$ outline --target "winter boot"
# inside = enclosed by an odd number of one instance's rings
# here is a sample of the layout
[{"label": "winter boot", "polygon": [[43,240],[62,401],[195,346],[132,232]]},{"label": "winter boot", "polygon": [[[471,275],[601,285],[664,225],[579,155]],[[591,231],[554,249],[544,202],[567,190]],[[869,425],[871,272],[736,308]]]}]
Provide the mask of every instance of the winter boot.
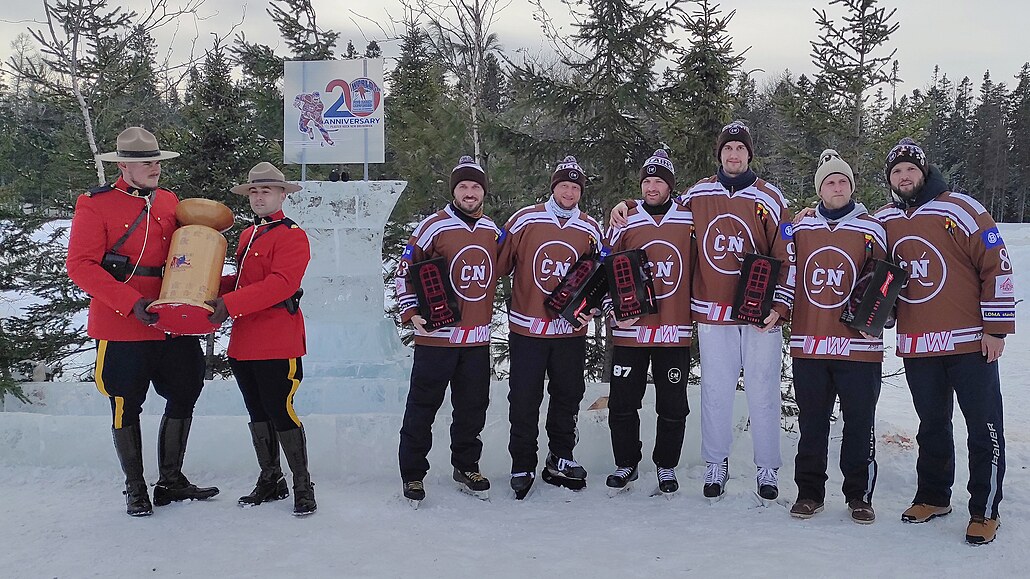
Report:
[{"label": "winter boot", "polygon": [[965,539],[968,544],[979,545],[990,543],[995,539],[1000,523],[998,518],[987,518],[975,515],[971,517],[966,530]]},{"label": "winter boot", "polygon": [[164,506],[176,501],[193,500],[203,500],[216,496],[219,492],[218,487],[198,487],[190,482],[182,472],[184,457],[192,419],[174,419],[163,415],[160,426],[158,445],[158,457],[160,477],[154,489],[153,503],[157,506]]},{"label": "winter boot", "polygon": [[708,498],[712,499],[720,497],[725,493],[725,487],[728,477],[728,459],[724,459],[721,463],[714,463],[710,462],[706,463],[705,479],[703,489],[703,495]]},{"label": "winter boot", "polygon": [[490,481],[480,473],[478,468],[466,471],[455,468],[452,475],[453,480],[458,484],[461,491],[476,497],[482,500],[489,500]]},{"label": "winter boot", "polygon": [[516,500],[523,500],[529,493],[533,484],[535,476],[534,472],[520,472],[518,473],[512,473],[511,478],[510,485],[515,494]]},{"label": "winter boot", "polygon": [[663,493],[673,493],[678,491],[679,486],[674,469],[669,468],[657,467],[657,475],[659,483],[659,490]]},{"label": "winter boot", "polygon": [[303,427],[286,431],[282,431],[278,433],[281,445],[293,475],[294,505],[293,514],[297,516],[307,515],[315,512],[317,508],[313,490],[313,486],[308,469],[308,458],[305,433]]},{"label": "winter boot", "polygon": [[125,487],[126,513],[131,516],[148,516],[154,513],[144,476],[140,427],[138,423],[118,429],[112,429],[114,444],[121,466],[126,478]]},{"label": "winter boot", "polygon": [[921,503],[915,503],[904,512],[901,517],[904,522],[917,523],[924,523],[934,518],[947,515],[953,511],[951,505],[945,506],[938,506]]},{"label": "winter boot", "polygon": [[542,477],[545,482],[557,486],[562,486],[574,490],[580,490],[586,487],[586,483],[587,471],[573,459],[568,459],[556,457],[553,453],[549,453],[542,473]]},{"label": "winter boot", "polygon": [[249,426],[258,463],[261,470],[254,489],[251,493],[238,499],[238,504],[243,507],[259,505],[264,502],[282,500],[289,496],[288,486],[280,466],[280,457],[279,438],[271,422],[251,422]]},{"label": "winter boot", "polygon": [[756,476],[757,484],[757,493],[760,498],[766,500],[775,500],[778,496],[778,469],[774,468],[758,467]]},{"label": "winter boot", "polygon": [[606,480],[606,486],[613,489],[621,489],[625,488],[632,482],[638,479],[638,466],[630,467],[618,467],[615,472],[609,475]]}]

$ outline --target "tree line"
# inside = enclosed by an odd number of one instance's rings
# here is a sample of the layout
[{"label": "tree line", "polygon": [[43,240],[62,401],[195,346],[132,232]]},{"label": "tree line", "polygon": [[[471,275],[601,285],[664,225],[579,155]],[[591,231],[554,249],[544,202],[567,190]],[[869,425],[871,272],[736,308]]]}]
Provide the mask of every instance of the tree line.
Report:
[{"label": "tree line", "polygon": [[[85,310],[88,298],[68,281],[64,267],[64,226],[53,227],[54,218],[69,218],[77,195],[110,176],[94,161],[95,153],[110,149],[119,130],[136,123],[156,132],[163,147],[183,154],[163,167],[162,185],[184,197],[209,197],[226,203],[239,215],[247,215],[246,201],[227,192],[257,161],[282,159],[283,61],[382,57],[380,41],[399,43],[399,56],[388,60],[386,104],[387,163],[371,167],[370,179],[401,179],[409,182],[386,228],[384,279],[415,222],[449,202],[448,174],[461,154],[473,154],[490,174],[487,213],[501,224],[520,207],[546,199],[553,164],[567,154],[574,154],[590,175],[580,208],[601,220],[618,200],[638,196],[637,168],[657,148],[666,148],[676,164],[678,188],[683,189],[716,170],[714,137],[729,120],[742,119],[751,127],[755,145],[754,170],[781,188],[794,208],[814,204],[815,157],[825,148],[836,148],[854,167],[858,198],[873,210],[886,201],[882,169],[884,153],[903,135],[917,139],[954,187],[982,201],[997,221],[1030,221],[1026,184],[1030,178],[1030,62],[1009,81],[986,72],[981,79],[953,79],[943,70],[918,71],[928,79],[921,88],[899,95],[900,69],[890,39],[904,24],[876,0],[835,0],[812,12],[820,34],[810,41],[814,75],[780,72],[759,83],[743,64],[747,48],[727,33],[733,13],[708,0],[590,0],[564,4],[573,17],[572,34],[559,30],[538,0],[530,1],[552,51],[542,56],[505,50],[492,25],[511,7],[499,0],[410,0],[399,22],[379,23],[383,36],[359,49],[319,23],[310,0],[270,0],[264,14],[277,25],[282,40],[256,41],[237,28],[216,36],[198,55],[176,63],[153,41],[154,31],[196,11],[198,0],[176,7],[154,0],[151,12],[137,13],[104,0],[61,0],[46,4],[47,24],[15,38],[0,83],[0,291],[31,298],[16,314],[0,320],[0,389],[12,387],[23,361],[43,361],[67,379],[88,379],[90,368],[65,366],[68,356],[94,347],[72,315]],[[593,380],[600,377],[607,341],[599,322],[588,347]],[[310,166],[308,179],[324,179],[334,170],[360,176],[360,167]],[[496,368],[505,368],[506,348],[501,339],[495,349]],[[211,371],[225,373],[224,355],[213,352]],[[502,283],[496,304],[501,313],[510,288]],[[286,166],[287,178],[299,179],[299,167]]]}]

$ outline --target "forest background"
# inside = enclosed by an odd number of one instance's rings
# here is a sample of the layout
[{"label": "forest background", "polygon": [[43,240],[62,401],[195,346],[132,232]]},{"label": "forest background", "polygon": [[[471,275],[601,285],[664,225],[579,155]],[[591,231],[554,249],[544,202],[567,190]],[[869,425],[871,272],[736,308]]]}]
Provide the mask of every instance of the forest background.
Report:
[{"label": "forest background", "polygon": [[[381,42],[399,42],[399,56],[386,60],[386,164],[371,166],[370,179],[409,182],[386,227],[384,281],[391,277],[395,260],[415,223],[449,202],[448,174],[461,154],[473,154],[490,175],[486,212],[501,225],[518,208],[544,200],[554,163],[574,153],[590,177],[580,208],[602,221],[618,200],[639,196],[638,168],[656,148],[665,148],[675,163],[678,190],[715,172],[714,137],[727,122],[739,118],[751,127],[756,149],[752,168],[782,190],[794,209],[815,204],[815,159],[824,148],[836,148],[855,170],[858,199],[874,210],[887,200],[882,171],[884,153],[903,136],[915,137],[955,189],[977,197],[999,222],[1030,222],[1026,185],[1030,179],[1030,63],[1000,76],[954,79],[938,68],[913,73],[926,78],[920,87],[904,93],[892,39],[905,25],[889,5],[873,0],[837,0],[814,4],[811,16],[819,32],[810,42],[813,74],[796,76],[789,71],[761,75],[744,68],[747,39],[732,39],[727,26],[736,13],[708,0],[562,0],[573,25],[559,28],[539,0],[529,0],[549,52],[506,51],[494,28],[512,6],[499,0],[409,0],[397,21],[376,23],[383,38],[358,43],[320,25],[311,0],[271,0],[260,17],[273,20],[282,38],[256,42],[239,27],[193,40],[194,53],[180,62],[154,40],[157,33],[198,12],[204,0],[151,0],[139,11],[104,0],[47,0],[46,19],[10,41],[10,56],[0,70],[0,291],[30,297],[28,304],[0,320],[0,391],[18,392],[17,383],[41,363],[56,380],[90,380],[91,367],[67,362],[95,347],[79,321],[89,299],[68,280],[64,266],[67,223],[79,193],[115,177],[116,167],[97,164],[95,154],[112,149],[117,134],[128,125],[142,125],[156,133],[162,146],[183,155],[163,165],[162,185],[184,198],[209,197],[229,204],[240,217],[248,215],[245,200],[228,192],[260,160],[282,161],[283,61],[382,57]],[[504,378],[507,356],[503,314],[511,286],[501,283],[497,303],[498,339],[494,340],[495,378]],[[589,379],[604,379],[607,334],[598,321],[588,343]],[[307,179],[360,178],[361,166],[308,166]],[[228,373],[220,340],[208,340],[210,375]],[[299,179],[299,166],[284,166],[288,178]],[[232,247],[245,219],[228,236]]]}]

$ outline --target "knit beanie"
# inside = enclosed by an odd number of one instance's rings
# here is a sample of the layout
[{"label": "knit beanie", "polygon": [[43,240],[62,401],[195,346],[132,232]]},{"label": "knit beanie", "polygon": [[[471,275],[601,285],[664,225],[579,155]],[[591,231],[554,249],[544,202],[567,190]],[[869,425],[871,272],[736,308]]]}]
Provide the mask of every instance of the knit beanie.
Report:
[{"label": "knit beanie", "polygon": [[904,162],[908,162],[917,166],[921,171],[925,179],[929,169],[929,165],[924,151],[910,137],[905,137],[900,140],[898,144],[887,154],[885,165],[885,176],[889,185],[890,181],[890,174],[892,169],[898,164]]},{"label": "knit beanie", "polygon": [[450,178],[450,190],[452,194],[457,185],[462,181],[473,181],[480,184],[484,191],[484,195],[488,190],[487,175],[481,166],[473,160],[471,156],[466,155],[459,158],[458,165],[453,168]]},{"label": "knit beanie", "polygon": [[670,191],[675,189],[675,172],[673,164],[665,150],[660,149],[655,151],[651,157],[646,160],[640,171],[640,183],[649,177],[657,177],[663,180],[668,186]]},{"label": "knit beanie", "polygon": [[725,144],[732,141],[738,141],[744,144],[749,154],[748,161],[750,164],[754,152],[752,139],[749,128],[745,125],[743,121],[736,120],[723,127],[718,136],[715,150],[716,158],[721,160],[721,151]]},{"label": "knit beanie", "polygon": [[815,176],[815,183],[816,193],[818,194],[822,183],[830,174],[838,173],[842,174],[848,178],[854,192],[855,183],[853,171],[849,164],[843,160],[835,150],[831,149],[826,149],[821,153],[818,167]]},{"label": "knit beanie", "polygon": [[574,156],[569,155],[565,157],[563,161],[558,164],[552,176],[551,183],[551,191],[562,181],[569,181],[580,185],[581,189],[585,189],[586,179],[582,168],[578,163]]}]

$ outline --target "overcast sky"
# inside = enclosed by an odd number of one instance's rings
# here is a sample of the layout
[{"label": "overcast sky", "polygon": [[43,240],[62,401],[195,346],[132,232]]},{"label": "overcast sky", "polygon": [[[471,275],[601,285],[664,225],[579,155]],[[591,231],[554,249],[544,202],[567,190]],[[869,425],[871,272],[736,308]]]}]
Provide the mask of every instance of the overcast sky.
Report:
[{"label": "overcast sky", "polygon": [[[1014,87],[1013,78],[1030,56],[1025,23],[1030,22],[1030,3],[1013,0],[908,0],[904,2],[880,2],[885,7],[897,6],[895,19],[901,26],[884,53],[896,47],[904,92],[926,85],[936,64],[955,82],[968,75],[978,86],[984,71],[990,70],[994,80]],[[747,48],[745,69],[765,71],[755,74],[760,81],[788,69],[796,74],[813,72],[810,42],[818,36],[813,6],[825,7],[829,2],[818,3],[812,0],[725,0],[721,5],[723,11],[737,10],[730,26],[734,49],[739,52]],[[223,35],[235,25],[251,40],[270,44],[281,53],[287,52],[266,10],[268,1],[206,0],[199,12],[201,19],[181,18],[177,27],[167,26],[156,36],[162,55],[171,45],[173,62],[184,60],[195,37],[200,51],[210,45],[212,31]],[[400,0],[365,0],[357,3],[338,0],[313,0],[320,27],[341,31],[341,51],[351,39],[360,51],[372,39],[379,41],[390,66],[400,47],[394,39],[397,28],[389,19],[399,20],[403,13]],[[528,0],[512,0],[493,27],[510,57],[519,49],[540,55],[549,52]],[[39,27],[43,19],[43,0],[8,1],[0,17],[0,54],[5,62],[10,54],[10,41],[27,27]],[[542,0],[556,22],[565,24],[563,32],[572,34],[569,15],[559,0]],[[150,0],[125,0],[109,2],[139,11],[150,5]],[[837,6],[830,7],[830,15],[841,15]],[[173,5],[182,0],[168,0]]]}]

